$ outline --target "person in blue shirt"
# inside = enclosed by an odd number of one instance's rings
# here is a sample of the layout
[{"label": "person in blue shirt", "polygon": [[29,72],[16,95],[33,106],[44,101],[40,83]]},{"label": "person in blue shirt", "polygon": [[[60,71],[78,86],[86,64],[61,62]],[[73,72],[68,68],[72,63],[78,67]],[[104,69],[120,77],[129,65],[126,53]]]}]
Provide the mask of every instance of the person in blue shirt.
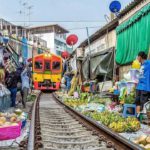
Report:
[{"label": "person in blue shirt", "polygon": [[146,60],[147,58],[147,54],[144,53],[146,52],[139,52],[138,56],[139,58],[140,64],[141,62],[140,74],[139,81],[136,88],[136,98],[135,103],[137,107],[136,110],[138,115],[141,111],[142,111],[145,103],[149,100],[150,96],[150,60]]}]

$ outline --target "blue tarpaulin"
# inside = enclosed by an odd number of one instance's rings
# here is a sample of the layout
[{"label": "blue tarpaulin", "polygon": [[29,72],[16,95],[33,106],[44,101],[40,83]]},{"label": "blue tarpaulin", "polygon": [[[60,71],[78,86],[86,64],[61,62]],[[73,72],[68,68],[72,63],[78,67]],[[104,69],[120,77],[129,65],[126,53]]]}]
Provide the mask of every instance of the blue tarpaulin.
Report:
[{"label": "blue tarpaulin", "polygon": [[26,38],[24,36],[22,39],[22,56],[25,62],[27,60],[28,56],[28,47],[27,42],[28,42]]}]

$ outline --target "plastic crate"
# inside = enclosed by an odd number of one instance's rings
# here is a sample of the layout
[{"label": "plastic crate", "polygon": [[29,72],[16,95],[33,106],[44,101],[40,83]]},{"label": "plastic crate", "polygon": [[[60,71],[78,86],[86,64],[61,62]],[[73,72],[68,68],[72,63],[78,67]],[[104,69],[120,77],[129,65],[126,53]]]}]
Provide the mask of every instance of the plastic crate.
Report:
[{"label": "plastic crate", "polygon": [[14,126],[12,126],[0,128],[0,141],[5,140],[15,139],[20,136],[21,132],[21,124],[22,126],[21,121],[18,125]]}]

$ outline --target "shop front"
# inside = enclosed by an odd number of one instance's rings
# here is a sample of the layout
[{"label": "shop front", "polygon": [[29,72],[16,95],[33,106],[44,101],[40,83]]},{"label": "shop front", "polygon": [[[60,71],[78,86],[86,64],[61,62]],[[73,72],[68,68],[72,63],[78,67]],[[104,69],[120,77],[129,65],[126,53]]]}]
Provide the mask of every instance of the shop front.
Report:
[{"label": "shop front", "polygon": [[[150,104],[148,101],[149,100],[148,96],[144,102],[144,97],[142,97],[142,93],[139,98],[138,95],[138,91],[142,91],[149,93],[148,89],[149,85],[149,64],[149,60],[146,60],[150,52],[150,19],[150,3],[143,7],[138,11],[130,18],[116,28],[117,39],[117,43],[115,60],[119,67],[119,78],[120,76],[119,82],[116,82],[114,89],[117,89],[119,98],[121,105],[122,103],[125,111],[126,107],[133,108],[135,109],[134,114],[137,118],[138,115],[145,115],[146,111],[147,111],[146,106]],[[137,99],[141,101],[141,102],[137,104]],[[143,89],[138,87],[142,85]],[[136,60],[137,64],[133,65]],[[140,109],[137,109],[139,105]],[[145,80],[144,82],[142,81]]]},{"label": "shop front", "polygon": [[126,65],[131,64],[134,59],[135,61],[137,54],[138,56],[138,52],[143,51],[148,54],[150,46],[150,25],[150,4],[148,4],[140,10],[138,12],[125,22],[121,24],[117,27],[116,31],[117,35],[117,39],[116,56],[116,62],[120,65]]},{"label": "shop front", "polygon": [[[114,62],[114,47],[107,49],[101,52],[99,52],[90,56],[91,57],[87,56],[86,59],[85,57],[82,63],[82,73],[83,81],[85,81],[85,85],[91,85],[86,82],[91,82],[96,83],[98,89],[96,90],[101,91],[103,91],[103,89],[105,86],[106,81],[111,81],[113,80]],[[107,92],[112,85],[112,81],[110,84],[110,87],[106,89]],[[103,84],[103,85],[101,84],[102,82]]]}]

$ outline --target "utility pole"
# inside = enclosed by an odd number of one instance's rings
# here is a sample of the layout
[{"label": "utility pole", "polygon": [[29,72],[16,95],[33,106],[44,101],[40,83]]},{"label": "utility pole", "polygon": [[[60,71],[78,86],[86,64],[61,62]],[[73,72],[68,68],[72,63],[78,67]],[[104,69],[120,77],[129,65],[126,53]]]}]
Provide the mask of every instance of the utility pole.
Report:
[{"label": "utility pole", "polygon": [[90,66],[91,54],[91,48],[89,36],[89,32],[88,27],[86,27],[87,35],[88,42],[89,52],[89,80],[90,78],[90,68],[91,64]]},{"label": "utility pole", "polygon": [[31,11],[33,7],[31,4],[30,6],[28,6],[27,10],[28,8],[28,22],[29,22],[28,26],[32,25],[30,24],[32,11],[31,13]]}]

